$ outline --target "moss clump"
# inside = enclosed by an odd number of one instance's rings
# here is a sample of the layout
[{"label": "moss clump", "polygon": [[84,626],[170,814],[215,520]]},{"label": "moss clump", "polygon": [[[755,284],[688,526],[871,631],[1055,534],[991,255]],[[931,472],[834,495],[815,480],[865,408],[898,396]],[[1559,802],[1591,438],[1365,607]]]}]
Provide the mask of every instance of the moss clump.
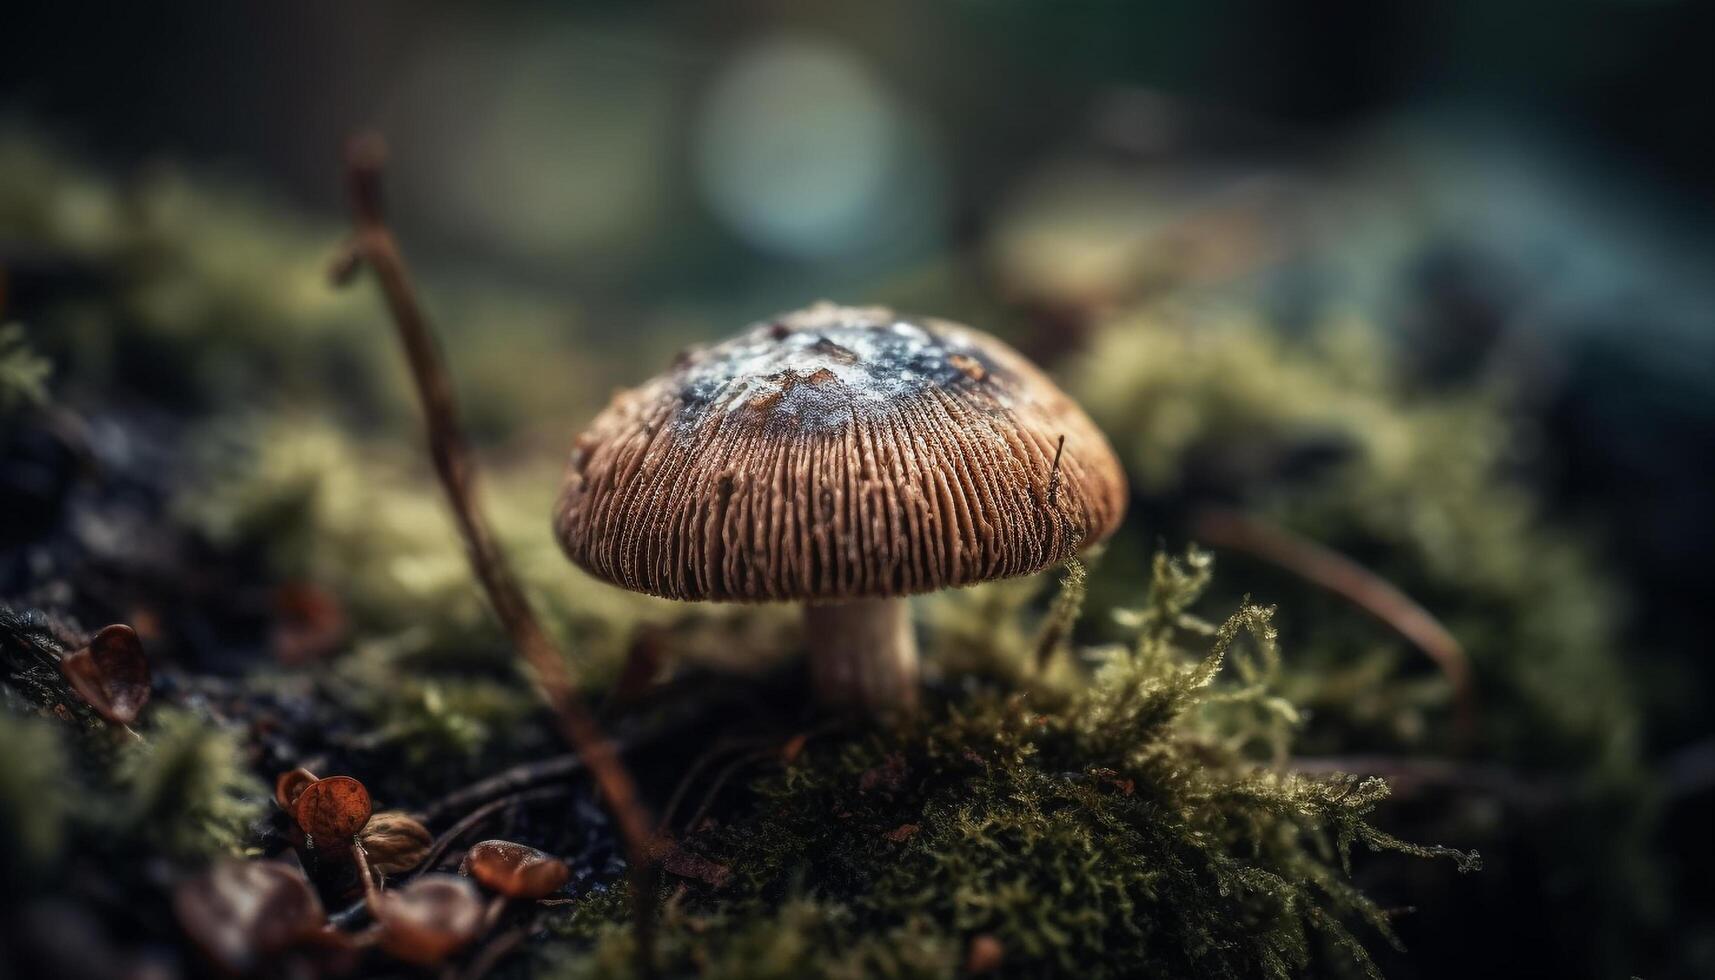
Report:
[{"label": "moss clump", "polygon": [[50,362],[35,354],[26,342],[22,326],[17,324],[0,324],[0,418],[23,406],[41,404],[47,400],[46,381],[51,372]]},{"label": "moss clump", "polygon": [[252,826],[266,811],[267,790],[243,768],[239,744],[230,734],[184,710],[156,708],[143,739],[123,749],[113,775],[122,797],[116,809],[123,835],[148,842],[158,852],[186,862],[241,852],[251,836]]},{"label": "moss clump", "polygon": [[[1208,500],[1231,501],[1360,559],[1434,609],[1468,650],[1484,700],[1485,741],[1523,763],[1556,763],[1574,755],[1624,769],[1636,764],[1638,720],[1634,693],[1617,655],[1617,593],[1579,537],[1544,521],[1535,493],[1514,476],[1529,435],[1508,418],[1506,392],[1485,387],[1423,392],[1412,385],[1377,331],[1355,321],[1332,321],[1297,339],[1240,314],[1154,308],[1122,316],[1105,326],[1075,374],[1086,405],[1112,438],[1145,499],[1165,511]],[[1370,752],[1384,741],[1415,749],[1436,745],[1447,690],[1422,691],[1409,677],[1419,657],[1347,605],[1322,610],[1295,602],[1294,610],[1318,614],[1301,629],[1305,681],[1289,691],[1319,713],[1324,731],[1337,724]]]},{"label": "moss clump", "polygon": [[14,887],[27,882],[56,861],[62,847],[67,799],[59,778],[65,767],[63,750],[52,724],[45,720],[13,715],[0,708],[0,745],[5,747],[0,757],[0,884]]},{"label": "moss clump", "polygon": [[[1374,974],[1362,934],[1392,941],[1387,915],[1346,877],[1352,847],[1455,858],[1462,870],[1476,867],[1476,855],[1403,843],[1370,824],[1369,815],[1388,792],[1381,779],[1303,776],[1266,764],[1292,712],[1269,692],[1279,664],[1269,610],[1248,603],[1217,627],[1187,612],[1208,583],[1208,557],[1194,552],[1179,562],[1158,559],[1147,605],[1132,616],[1131,643],[1085,652],[1082,684],[967,684],[904,727],[841,740],[816,740],[783,770],[756,779],[746,800],[714,826],[698,830],[681,845],[700,884],[671,883],[661,951],[669,973],[939,976],[954,974],[970,936],[988,934],[1003,946],[1007,971],[1018,975],[1284,977],[1333,962]],[[594,950],[562,962],[565,973],[624,973],[631,936],[618,924],[595,930]],[[569,935],[590,931],[591,918],[624,918],[624,904],[599,895],[585,900],[564,928]],[[1016,661],[1036,657],[1030,644],[995,651]]]}]

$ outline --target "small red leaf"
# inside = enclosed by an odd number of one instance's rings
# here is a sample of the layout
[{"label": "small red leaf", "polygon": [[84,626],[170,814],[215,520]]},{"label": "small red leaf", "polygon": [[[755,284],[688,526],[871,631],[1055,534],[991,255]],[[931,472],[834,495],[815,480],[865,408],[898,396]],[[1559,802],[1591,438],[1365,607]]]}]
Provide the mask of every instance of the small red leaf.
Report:
[{"label": "small red leaf", "polygon": [[151,696],[151,680],[149,663],[134,630],[126,625],[117,624],[105,627],[96,634],[86,646],[66,655],[60,663],[62,672],[75,691],[105,719],[113,724],[126,725],[133,721]]},{"label": "small red leaf", "polygon": [[543,898],[558,890],[569,880],[570,871],[564,862],[540,850],[512,842],[499,840],[487,840],[471,846],[460,866],[460,873],[468,875],[486,887],[507,897],[534,900]]},{"label": "small red leaf", "polygon": [[373,911],[380,926],[379,944],[386,952],[400,960],[420,966],[436,966],[478,937],[484,928],[485,908],[481,896],[468,879],[431,872],[400,888],[380,894]]},{"label": "small red leaf", "polygon": [[274,656],[282,663],[293,666],[316,662],[338,652],[348,633],[348,620],[343,606],[337,597],[323,587],[307,582],[290,582],[275,590],[274,603],[276,618],[271,640]]},{"label": "small red leaf", "polygon": [[888,839],[898,844],[908,840],[920,832],[922,826],[912,823],[905,823],[883,835]]},{"label": "small red leaf", "polygon": [[228,860],[198,876],[181,882],[174,891],[173,908],[184,931],[209,959],[226,972],[235,975],[247,974],[261,966],[264,960],[313,937],[327,921],[321,903],[300,870],[283,862]]},{"label": "small red leaf", "polygon": [[279,774],[275,787],[275,800],[282,810],[292,814],[294,804],[304,789],[318,778],[307,769],[301,767]]},{"label": "small red leaf", "polygon": [[327,841],[345,841],[360,831],[369,820],[373,808],[369,795],[362,782],[348,776],[333,776],[310,783],[298,795],[293,807],[294,817],[300,828],[312,838]]},{"label": "small red leaf", "polygon": [[996,971],[1004,964],[1005,950],[1001,942],[991,934],[984,933],[973,936],[969,944],[965,966],[965,972],[969,975],[979,975]]}]

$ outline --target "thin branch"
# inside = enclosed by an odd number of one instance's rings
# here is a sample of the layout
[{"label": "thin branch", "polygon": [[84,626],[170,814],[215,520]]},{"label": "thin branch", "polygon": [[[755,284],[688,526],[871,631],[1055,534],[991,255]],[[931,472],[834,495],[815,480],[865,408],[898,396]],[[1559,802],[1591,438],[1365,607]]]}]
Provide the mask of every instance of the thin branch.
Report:
[{"label": "thin branch", "polygon": [[495,814],[509,806],[566,795],[570,790],[562,785],[523,791],[493,800],[471,812],[435,839],[422,861],[417,866],[414,877],[431,872],[454,844],[461,838],[479,827]]},{"label": "thin branch", "polygon": [[694,833],[730,779],[741,769],[750,764],[763,761],[779,754],[779,747],[772,745],[766,748],[745,753],[730,762],[719,771],[707,789],[700,804],[688,820],[685,826],[687,833]]},{"label": "thin branch", "polygon": [[527,763],[519,764],[458,790],[431,804],[415,815],[423,824],[433,823],[450,814],[463,812],[501,797],[514,794],[540,784],[569,779],[583,772],[585,767],[580,757],[573,753]]},{"label": "thin branch", "polygon": [[351,853],[362,883],[364,904],[372,916],[378,915],[379,892],[376,885],[375,878],[366,850],[361,842],[354,839],[351,844]]},{"label": "thin branch", "polygon": [[1454,698],[1454,737],[1463,744],[1474,735],[1477,718],[1477,698],[1467,655],[1458,639],[1430,612],[1391,583],[1342,554],[1260,518],[1227,509],[1213,508],[1200,511],[1193,523],[1193,535],[1207,545],[1243,551],[1281,567],[1353,603],[1409,640],[1434,662],[1452,686]]},{"label": "thin branch", "polygon": [[632,778],[618,758],[613,746],[578,700],[576,688],[559,653],[544,632],[478,504],[472,453],[460,425],[451,381],[410,282],[407,268],[382,212],[380,179],[384,148],[377,136],[353,139],[347,157],[349,188],[357,232],[335,272],[349,278],[355,261],[375,272],[395,323],[424,408],[430,452],[468,550],[470,561],[509,637],[531,667],[569,743],[588,767],[614,815],[632,861],[647,861],[650,820]]},{"label": "thin branch", "polygon": [[478,504],[472,452],[461,427],[452,384],[410,280],[407,266],[382,212],[381,175],[386,148],[373,134],[352,139],[346,152],[348,186],[356,232],[332,270],[337,281],[349,280],[361,266],[374,272],[396,327],[424,409],[430,454],[452,508],[472,566],[512,643],[530,666],[566,740],[589,769],[618,827],[630,862],[638,867],[651,861],[651,819],[634,780],[620,760],[613,744],[581,702],[561,655],[541,626]]},{"label": "thin branch", "polygon": [[687,767],[664,807],[657,828],[657,835],[663,835],[669,833],[672,820],[696,779],[721,756],[736,751],[767,743],[767,737],[723,738],[701,754]]}]

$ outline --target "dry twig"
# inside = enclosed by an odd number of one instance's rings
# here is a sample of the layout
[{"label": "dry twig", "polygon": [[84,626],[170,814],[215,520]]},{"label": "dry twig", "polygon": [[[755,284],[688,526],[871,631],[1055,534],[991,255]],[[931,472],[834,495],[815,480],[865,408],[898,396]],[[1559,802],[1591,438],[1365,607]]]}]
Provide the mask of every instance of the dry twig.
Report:
[{"label": "dry twig", "polygon": [[[346,172],[356,231],[332,270],[336,281],[348,281],[363,266],[376,275],[402,344],[423,406],[431,456],[464,540],[472,566],[512,643],[530,666],[564,737],[591,773],[619,831],[631,866],[641,872],[653,859],[651,819],[633,778],[594,718],[583,705],[563,659],[538,620],[478,504],[472,452],[460,424],[452,384],[410,280],[408,269],[382,209],[381,174],[386,149],[378,136],[371,134],[354,138],[347,147]],[[640,874],[635,883],[643,884],[648,876]]]},{"label": "dry twig", "polygon": [[1193,535],[1207,545],[1243,551],[1281,567],[1353,603],[1399,633],[1431,659],[1452,685],[1455,705],[1454,736],[1463,744],[1473,736],[1477,718],[1476,694],[1467,655],[1458,639],[1430,612],[1391,583],[1338,552],[1257,517],[1230,510],[1213,508],[1201,511],[1194,522]]}]

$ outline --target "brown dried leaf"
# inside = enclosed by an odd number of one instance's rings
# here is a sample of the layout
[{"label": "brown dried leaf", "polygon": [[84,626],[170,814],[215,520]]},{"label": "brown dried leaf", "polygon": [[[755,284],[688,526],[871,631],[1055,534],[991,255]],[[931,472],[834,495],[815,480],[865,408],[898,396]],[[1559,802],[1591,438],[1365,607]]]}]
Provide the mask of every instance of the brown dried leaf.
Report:
[{"label": "brown dried leaf", "polygon": [[148,702],[151,694],[151,680],[149,664],[140,641],[132,627],[116,623],[99,630],[86,646],[66,655],[60,665],[62,672],[75,691],[106,720],[117,725],[129,725]]},{"label": "brown dried leaf", "polygon": [[339,650],[348,632],[348,620],[343,606],[337,597],[321,586],[306,582],[292,582],[279,586],[274,595],[275,622],[271,638],[273,654],[281,663],[293,666],[303,665],[327,658]]},{"label": "brown dried leaf", "polygon": [[781,753],[782,762],[787,765],[795,763],[802,753],[808,741],[808,734],[800,733],[791,738],[782,746]]},{"label": "brown dried leaf", "polygon": [[883,835],[888,839],[897,843],[905,842],[921,831],[921,825],[913,823],[905,823]]},{"label": "brown dried leaf", "polygon": [[349,776],[335,776],[317,780],[305,787],[298,795],[293,807],[294,817],[300,828],[308,835],[319,840],[329,842],[349,840],[363,828],[371,816],[372,806],[368,792],[361,782]]},{"label": "brown dried leaf", "polygon": [[969,975],[978,975],[996,971],[1004,964],[1005,950],[1003,944],[993,935],[984,933],[973,936],[969,944],[965,967],[965,972]]},{"label": "brown dried leaf", "polygon": [[313,937],[327,921],[320,900],[298,868],[281,862],[227,860],[199,876],[182,881],[174,891],[173,903],[176,916],[185,932],[212,962],[230,974],[247,974],[268,958]]},{"label": "brown dried leaf", "polygon": [[384,874],[399,874],[412,870],[425,858],[433,843],[433,837],[421,823],[409,815],[399,811],[385,811],[373,815],[358,836],[358,842],[363,847],[373,869]]},{"label": "brown dried leaf", "polygon": [[431,872],[398,889],[379,894],[373,911],[380,926],[379,941],[381,948],[397,959],[420,966],[438,965],[476,939],[484,929],[485,905],[475,886],[466,878]]},{"label": "brown dried leaf", "polygon": [[291,814],[294,810],[294,803],[306,787],[318,779],[313,773],[302,767],[278,774],[275,787],[275,800],[282,810]]},{"label": "brown dried leaf", "polygon": [[474,845],[468,850],[460,868],[460,873],[468,875],[486,887],[507,897],[531,900],[541,899],[557,891],[569,880],[570,871],[564,862],[540,850],[509,841],[487,840]]},{"label": "brown dried leaf", "polygon": [[674,843],[668,842],[661,858],[661,865],[664,870],[677,876],[700,881],[716,889],[724,888],[730,881],[733,873],[731,868],[683,848]]}]

